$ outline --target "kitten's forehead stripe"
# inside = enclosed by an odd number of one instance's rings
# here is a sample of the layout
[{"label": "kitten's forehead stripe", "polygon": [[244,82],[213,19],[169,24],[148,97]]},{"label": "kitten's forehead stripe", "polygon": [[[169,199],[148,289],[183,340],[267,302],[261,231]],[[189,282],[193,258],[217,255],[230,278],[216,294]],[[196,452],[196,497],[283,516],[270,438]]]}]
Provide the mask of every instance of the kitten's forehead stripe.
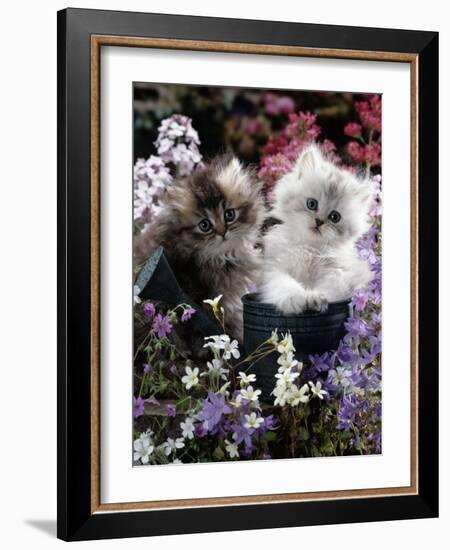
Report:
[{"label": "kitten's forehead stripe", "polygon": [[217,209],[224,200],[225,198],[215,180],[215,175],[213,170],[209,169],[201,170],[193,174],[190,182],[193,193],[199,208],[208,209]]}]

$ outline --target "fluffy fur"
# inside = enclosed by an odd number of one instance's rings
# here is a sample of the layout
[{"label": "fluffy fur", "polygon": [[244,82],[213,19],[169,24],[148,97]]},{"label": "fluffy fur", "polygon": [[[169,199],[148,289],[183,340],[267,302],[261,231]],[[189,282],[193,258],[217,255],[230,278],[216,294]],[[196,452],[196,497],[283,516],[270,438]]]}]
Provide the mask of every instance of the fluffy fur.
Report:
[{"label": "fluffy fur", "polygon": [[196,170],[192,175],[169,186],[163,199],[163,209],[148,229],[135,240],[135,261],[139,264],[146,260],[156,246],[162,245],[181,286],[198,304],[222,294],[221,303],[225,309],[225,323],[229,333],[240,339],[242,332],[242,309],[241,298],[248,290],[249,283],[255,280],[259,273],[262,259],[260,249],[256,248],[265,211],[260,186],[254,179],[251,171],[243,167],[235,157],[223,157],[217,159],[202,169]]},{"label": "fluffy fur", "polygon": [[340,168],[326,158],[317,146],[312,144],[302,152],[292,170],[279,181],[275,188],[272,215],[282,223],[270,229],[264,238],[264,269],[261,293],[263,301],[274,304],[284,313],[298,313],[308,310],[326,310],[328,303],[349,299],[356,289],[364,289],[372,278],[369,265],[358,257],[355,243],[370,227],[369,211],[373,201],[370,180],[359,178],[348,171]]}]

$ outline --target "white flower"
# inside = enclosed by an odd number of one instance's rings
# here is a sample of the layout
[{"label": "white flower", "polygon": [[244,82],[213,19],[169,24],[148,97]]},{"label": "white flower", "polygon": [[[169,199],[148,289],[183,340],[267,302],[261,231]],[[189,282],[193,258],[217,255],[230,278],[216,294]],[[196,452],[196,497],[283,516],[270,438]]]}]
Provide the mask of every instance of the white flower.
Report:
[{"label": "white flower", "polygon": [[251,385],[246,388],[241,388],[240,393],[241,399],[245,399],[250,402],[254,401],[258,401],[261,390],[257,389],[255,391]]},{"label": "white flower", "polygon": [[247,374],[243,372],[239,372],[238,378],[239,378],[241,382],[241,386],[250,384],[256,381],[256,376],[255,374],[251,374],[247,375]]},{"label": "white flower", "polygon": [[295,348],[293,344],[292,336],[289,333],[284,336],[283,340],[279,341],[277,349],[280,354],[287,354],[290,352],[294,352]]},{"label": "white flower", "polygon": [[216,393],[226,395],[228,395],[228,387],[230,386],[231,382],[226,382],[226,383],[222,385]]},{"label": "white flower", "polygon": [[186,417],[184,422],[180,422],[180,428],[182,429],[182,433],[183,437],[189,439],[193,439],[194,435],[194,424],[192,418],[188,417]]},{"label": "white flower", "polygon": [[277,330],[273,330],[271,336],[267,341],[267,343],[275,346],[276,347],[277,347],[279,338],[278,339],[278,335]]},{"label": "white flower", "polygon": [[186,375],[182,377],[181,381],[185,385],[187,390],[191,389],[192,387],[197,385],[199,382],[198,373],[199,375],[199,370],[196,366],[193,370],[190,366],[186,366],[185,369]]},{"label": "white flower", "polygon": [[141,291],[139,287],[140,286],[134,285],[134,304],[137,304],[141,303],[141,298],[140,300],[139,295]]},{"label": "white flower", "polygon": [[283,372],[281,369],[291,368],[297,365],[298,363],[296,359],[294,358],[293,353],[292,351],[288,352],[288,353],[280,355],[278,359],[277,358],[277,363],[281,366],[279,370],[279,372]]},{"label": "white flower", "polygon": [[236,359],[240,358],[240,353],[238,348],[238,344],[237,340],[234,340],[230,342],[225,342],[223,348],[223,359],[228,360],[232,357]]},{"label": "white flower", "polygon": [[160,209],[158,205],[160,199],[166,186],[171,183],[172,179],[169,168],[167,168],[161,158],[155,156],[151,156],[146,160],[141,158],[137,160],[134,169],[134,220],[141,219],[144,221],[149,221],[155,217]]},{"label": "white flower", "polygon": [[142,434],[141,434],[139,438],[135,440],[133,446],[134,452],[133,457],[134,461],[142,460],[141,461],[142,464],[148,464],[150,455],[154,452],[154,445],[152,441],[150,436],[152,432],[147,432]]},{"label": "white flower", "polygon": [[288,386],[293,382],[294,382],[297,377],[299,377],[299,373],[297,372],[292,372],[290,368],[280,367],[279,371],[275,376],[278,380],[286,386]]},{"label": "white flower", "polygon": [[244,417],[245,418],[244,427],[249,428],[258,429],[264,421],[265,420],[261,417],[257,417],[256,413],[252,411],[249,415],[245,414]]},{"label": "white flower", "polygon": [[212,300],[211,299],[207,299],[203,300],[203,302],[210,305],[214,312],[215,311],[218,309],[218,304],[223,295],[220,295],[218,296]]},{"label": "white flower", "polygon": [[351,385],[351,381],[347,379],[352,376],[352,372],[350,369],[343,367],[337,367],[336,369],[332,369],[328,372],[332,383],[335,385],[340,385],[344,387]]},{"label": "white flower", "polygon": [[309,400],[309,388],[308,384],[304,384],[300,389],[297,385],[293,384],[289,389],[287,393],[287,399],[288,403],[292,406],[296,406],[300,403],[307,403]]},{"label": "white flower", "polygon": [[322,389],[322,384],[320,380],[315,384],[311,381],[309,381],[310,389],[311,387],[311,392],[313,397],[317,397],[322,400],[324,395],[328,393],[327,391]]},{"label": "white flower", "polygon": [[164,162],[169,163],[174,163],[177,167],[178,172],[180,176],[185,176],[190,174],[193,170],[196,164],[200,162],[202,158],[197,146],[200,142],[198,134],[192,126],[192,122],[190,118],[179,114],[175,114],[168,118],[162,121],[158,129],[158,137],[155,143],[158,153]]},{"label": "white flower", "polygon": [[225,446],[226,450],[231,458],[234,458],[239,457],[238,446],[236,443],[225,440]]},{"label": "white flower", "polygon": [[206,337],[203,339],[208,340],[213,340],[210,342],[206,342],[203,346],[204,348],[209,347],[215,352],[219,352],[224,349],[225,345],[230,342],[230,338],[228,335],[224,334],[225,335],[218,335]]},{"label": "white flower", "polygon": [[272,396],[273,394],[275,398],[274,402],[274,405],[284,406],[286,403],[289,395],[288,388],[283,384],[277,383],[276,387],[274,389],[271,393]]},{"label": "white flower", "polygon": [[175,440],[171,438],[168,438],[167,441],[162,444],[162,448],[166,456],[169,456],[170,454],[175,453],[177,449],[183,448],[185,446],[184,439],[185,438],[178,438]]},{"label": "white flower", "polygon": [[210,376],[214,377],[214,376],[222,378],[223,380],[227,380],[229,371],[221,366],[223,365],[222,360],[215,358],[211,362],[207,361],[208,372],[204,372],[199,376]]}]

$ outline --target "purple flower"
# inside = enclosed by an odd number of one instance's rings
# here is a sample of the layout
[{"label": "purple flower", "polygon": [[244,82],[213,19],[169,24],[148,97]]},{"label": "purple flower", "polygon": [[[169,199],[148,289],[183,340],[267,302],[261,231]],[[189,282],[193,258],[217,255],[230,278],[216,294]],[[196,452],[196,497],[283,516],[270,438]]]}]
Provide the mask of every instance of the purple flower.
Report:
[{"label": "purple flower", "polygon": [[347,363],[351,364],[355,359],[355,354],[353,350],[350,346],[348,346],[341,341],[339,347],[337,351],[337,356],[339,360],[343,363]]},{"label": "purple flower", "polygon": [[133,414],[134,418],[138,418],[144,414],[144,410],[145,404],[144,400],[139,396],[138,398],[134,397],[134,399]]},{"label": "purple flower", "polygon": [[309,358],[311,365],[310,369],[316,373],[327,372],[334,364],[333,357],[327,352],[323,353],[325,354],[319,355],[310,355]]},{"label": "purple flower", "polygon": [[380,454],[382,450],[382,435],[381,430],[380,430],[376,432],[375,437],[375,450],[376,454]]},{"label": "purple flower", "polygon": [[226,403],[224,395],[211,392],[209,392],[207,400],[204,400],[202,410],[198,413],[197,418],[203,422],[206,429],[210,432],[214,429],[221,420],[223,415],[233,412],[232,409]]},{"label": "purple flower", "polygon": [[196,310],[189,306],[184,310],[184,311],[181,317],[181,321],[184,322],[188,321],[196,311]]},{"label": "purple flower", "polygon": [[156,309],[153,303],[151,302],[146,302],[143,307],[143,311],[146,316],[150,318],[153,318],[156,312]]},{"label": "purple flower", "polygon": [[144,374],[147,374],[151,372],[152,368],[150,364],[143,364],[144,369],[143,370]]},{"label": "purple flower", "polygon": [[175,417],[176,415],[176,408],[174,404],[169,404],[171,403],[167,404],[166,403],[165,409],[169,417]]},{"label": "purple flower", "polygon": [[278,426],[277,421],[273,414],[264,418],[264,422],[261,427],[260,429],[273,431],[277,429],[278,429],[279,425]]},{"label": "purple flower", "polygon": [[247,448],[250,448],[252,444],[251,441],[251,437],[255,430],[251,428],[246,428],[240,424],[234,424],[230,427],[233,431],[233,438],[236,444],[240,444],[243,440]]},{"label": "purple flower", "polygon": [[207,430],[203,425],[202,423],[197,423],[194,425],[194,429],[195,437],[199,438],[203,438],[206,434],[207,436]]},{"label": "purple flower", "polygon": [[250,444],[245,446],[244,449],[240,450],[241,457],[242,456],[246,458],[250,458],[254,450],[254,446],[250,443]]},{"label": "purple flower", "polygon": [[343,430],[347,432],[351,429],[351,424],[355,421],[355,417],[357,412],[357,406],[351,398],[343,397],[341,401],[338,413],[338,419],[339,421],[336,427],[339,430]]},{"label": "purple flower", "polygon": [[164,337],[171,332],[173,326],[170,322],[169,318],[166,316],[163,317],[161,314],[157,314],[153,320],[152,329],[157,335],[160,339]]},{"label": "purple flower", "polygon": [[351,343],[349,342],[353,341],[358,344],[360,336],[364,337],[369,335],[369,329],[367,323],[361,318],[356,316],[348,319],[344,325],[347,331],[347,334],[344,339],[345,341]]},{"label": "purple flower", "polygon": [[365,308],[368,301],[369,297],[367,292],[357,291],[354,295],[352,299],[352,302],[354,306],[356,311],[361,311]]},{"label": "purple flower", "polygon": [[177,368],[175,364],[171,364],[169,368],[170,373],[174,375],[177,374]]}]

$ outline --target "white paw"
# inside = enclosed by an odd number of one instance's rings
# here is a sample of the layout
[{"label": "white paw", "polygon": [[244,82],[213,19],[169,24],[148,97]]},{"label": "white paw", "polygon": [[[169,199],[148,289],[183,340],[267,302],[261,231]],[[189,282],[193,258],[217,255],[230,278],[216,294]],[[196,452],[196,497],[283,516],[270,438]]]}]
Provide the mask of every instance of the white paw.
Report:
[{"label": "white paw", "polygon": [[297,293],[298,294],[288,295],[282,298],[278,303],[278,307],[282,313],[287,314],[292,314],[299,313],[303,312],[306,308],[305,299],[305,295]]},{"label": "white paw", "polygon": [[309,291],[305,297],[305,310],[311,310],[315,311],[324,312],[328,309],[328,302],[326,296],[322,293],[314,291]]}]

